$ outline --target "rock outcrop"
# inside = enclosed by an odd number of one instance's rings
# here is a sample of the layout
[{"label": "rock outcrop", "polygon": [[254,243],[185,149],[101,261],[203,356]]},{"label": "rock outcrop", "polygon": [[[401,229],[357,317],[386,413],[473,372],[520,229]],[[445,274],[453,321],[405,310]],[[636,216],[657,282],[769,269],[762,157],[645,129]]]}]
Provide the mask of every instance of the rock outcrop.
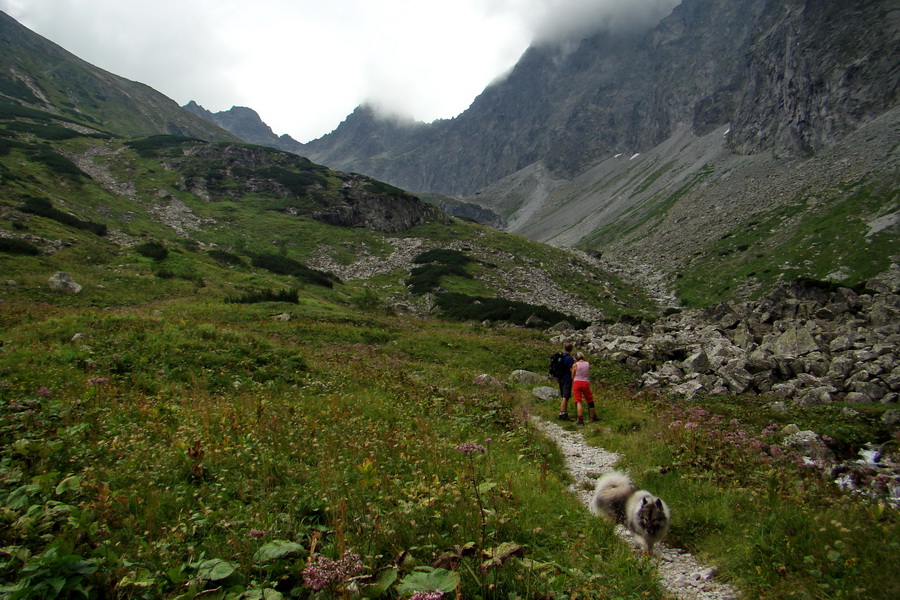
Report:
[{"label": "rock outcrop", "polygon": [[688,310],[671,314],[654,322],[624,318],[611,325],[594,324],[589,329],[554,335],[554,342],[570,341],[594,354],[626,363],[640,373],[640,385],[690,397],[700,394],[743,393],[765,394],[796,405],[811,406],[839,401],[851,403],[896,403],[900,397],[900,264],[880,278],[870,280],[868,293],[859,293],[847,288],[831,288],[799,283],[779,287],[761,301],[725,302],[700,310]]}]

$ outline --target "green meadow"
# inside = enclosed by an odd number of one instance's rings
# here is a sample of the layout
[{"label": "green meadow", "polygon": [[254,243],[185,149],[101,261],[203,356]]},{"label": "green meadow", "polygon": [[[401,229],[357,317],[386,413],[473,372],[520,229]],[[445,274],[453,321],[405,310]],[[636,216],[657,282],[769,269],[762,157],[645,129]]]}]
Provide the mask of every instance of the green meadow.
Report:
[{"label": "green meadow", "polygon": [[[9,300],[2,304],[3,351],[0,355],[0,495],[0,569],[2,598],[396,598],[441,592],[448,598],[666,598],[656,579],[656,558],[640,555],[615,536],[611,525],[592,517],[567,488],[571,481],[557,448],[534,428],[531,418],[554,419],[557,402],[538,402],[526,387],[507,381],[514,368],[544,373],[551,348],[540,330],[397,316],[381,308],[363,310],[303,291],[299,303],[229,303],[194,297],[156,299],[145,304],[102,308]],[[672,506],[673,524],[668,541],[717,567],[719,576],[753,598],[894,598],[897,594],[898,521],[884,502],[848,496],[817,472],[779,450],[776,424],[787,417],[766,414],[753,399],[717,399],[704,407],[634,390],[629,372],[597,360],[597,394],[602,421],[585,429],[589,442],[623,453],[623,467]],[[879,435],[875,417],[858,423],[867,435]],[[790,418],[802,425],[823,416],[797,413]],[[848,430],[843,437],[858,439],[861,432]]]}]

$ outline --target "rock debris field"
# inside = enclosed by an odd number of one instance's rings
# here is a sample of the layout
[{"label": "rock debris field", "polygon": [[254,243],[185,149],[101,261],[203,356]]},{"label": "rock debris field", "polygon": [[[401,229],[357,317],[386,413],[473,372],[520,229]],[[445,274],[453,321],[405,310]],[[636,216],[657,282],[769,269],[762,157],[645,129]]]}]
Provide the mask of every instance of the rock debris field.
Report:
[{"label": "rock debris field", "polygon": [[[713,578],[715,568],[701,564],[690,554],[667,545],[663,542],[655,546],[654,553],[662,587],[669,593],[683,600],[733,600],[741,597],[737,590]],[[533,422],[536,428],[556,442],[564,456],[567,468],[575,480],[570,490],[577,495],[587,509],[590,502],[594,480],[601,475],[612,470],[619,458],[617,454],[588,444],[581,433],[570,431],[554,423],[535,418]],[[632,544],[632,535],[623,526],[617,526],[616,533],[628,543]]]}]

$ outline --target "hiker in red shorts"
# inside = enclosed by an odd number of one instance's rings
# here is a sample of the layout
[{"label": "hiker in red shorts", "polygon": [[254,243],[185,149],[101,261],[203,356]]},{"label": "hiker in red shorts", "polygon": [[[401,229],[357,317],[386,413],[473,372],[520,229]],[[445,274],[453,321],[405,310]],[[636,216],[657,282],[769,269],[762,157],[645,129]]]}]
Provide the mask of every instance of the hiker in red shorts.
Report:
[{"label": "hiker in red shorts", "polygon": [[577,425],[584,425],[583,415],[582,400],[586,400],[592,422],[599,421],[596,413],[594,400],[590,384],[590,366],[583,353],[578,352],[575,357],[576,361],[572,367],[572,391],[577,411]]}]

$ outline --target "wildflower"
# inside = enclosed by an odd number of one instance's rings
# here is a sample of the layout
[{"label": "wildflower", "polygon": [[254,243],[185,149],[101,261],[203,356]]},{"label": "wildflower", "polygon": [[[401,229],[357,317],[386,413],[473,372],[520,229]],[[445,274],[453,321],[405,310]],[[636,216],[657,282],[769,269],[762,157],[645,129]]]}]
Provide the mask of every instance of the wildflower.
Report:
[{"label": "wildflower", "polygon": [[440,600],[445,595],[441,592],[436,590],[434,591],[422,592],[418,592],[413,595],[409,600]]},{"label": "wildflower", "polygon": [[348,551],[343,554],[342,558],[336,561],[323,556],[318,556],[315,563],[309,564],[303,572],[303,580],[305,585],[311,589],[318,591],[333,587],[364,569],[360,556]]},{"label": "wildflower", "polygon": [[467,456],[474,454],[475,452],[486,453],[486,448],[482,445],[471,442],[467,442],[456,446],[456,450]]},{"label": "wildflower", "polygon": [[40,397],[50,397],[52,394],[51,390],[45,386],[39,386],[41,387],[37,390],[36,395]]},{"label": "wildflower", "polygon": [[249,537],[254,538],[261,538],[266,536],[266,533],[264,531],[256,529],[251,529],[249,532]]},{"label": "wildflower", "polygon": [[91,378],[87,380],[87,383],[94,385],[98,385],[108,383],[109,379],[105,377],[94,377],[96,378]]}]

